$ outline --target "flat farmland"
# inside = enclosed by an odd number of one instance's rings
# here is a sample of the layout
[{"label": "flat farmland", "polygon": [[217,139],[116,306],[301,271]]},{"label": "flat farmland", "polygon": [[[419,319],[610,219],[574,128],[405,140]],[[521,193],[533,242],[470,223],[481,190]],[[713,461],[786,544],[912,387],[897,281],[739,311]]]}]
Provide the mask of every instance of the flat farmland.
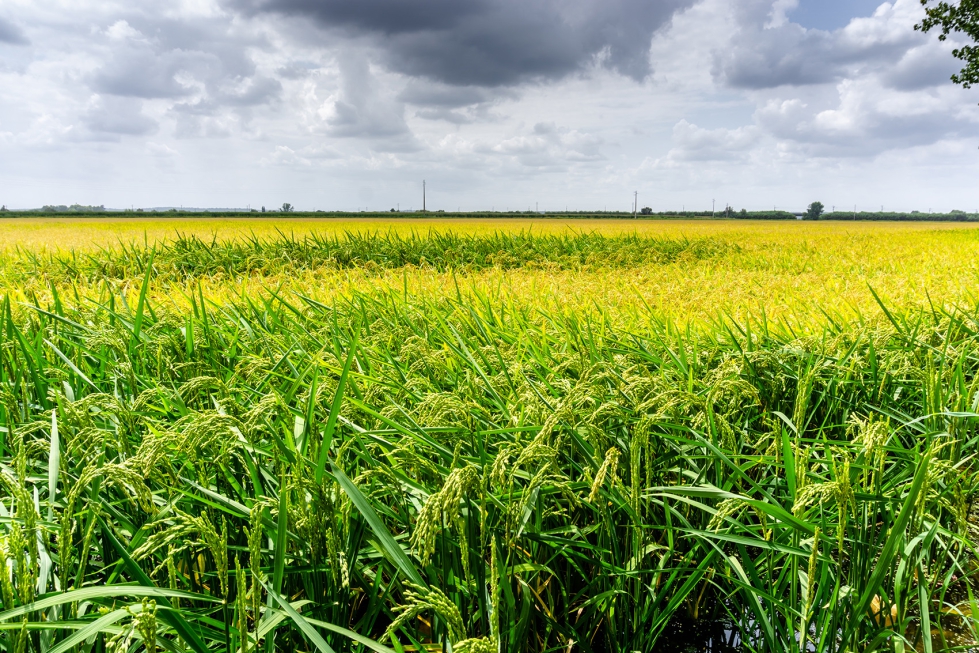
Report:
[{"label": "flat farmland", "polygon": [[926,651],[975,649],[979,605],[979,303],[975,295],[979,231],[969,225],[706,221],[300,220],[0,220],[0,570],[0,644],[8,651],[124,650],[522,653],[644,651]]},{"label": "flat farmland", "polygon": [[769,240],[779,242],[863,235],[909,237],[921,232],[968,231],[979,229],[979,223],[889,222],[831,222],[737,220],[577,219],[573,217],[493,218],[473,218],[469,219],[357,217],[343,218],[209,218],[51,217],[0,219],[0,244],[5,247],[53,248],[58,249],[100,248],[116,244],[147,240],[151,243],[173,238],[177,234],[230,239],[247,236],[272,237],[280,232],[288,234],[335,234],[347,232],[426,232],[431,230],[478,234],[532,230],[543,233],[564,233],[570,231],[598,232],[606,235],[632,233],[654,236],[726,236],[746,242]]},{"label": "flat farmland", "polygon": [[[188,285],[203,288],[206,296],[226,299],[279,284],[292,291],[323,298],[367,288],[409,289],[416,294],[435,296],[449,285],[559,308],[598,307],[621,314],[650,309],[681,322],[711,320],[724,315],[743,318],[753,315],[792,319],[823,318],[826,312],[848,319],[877,310],[877,296],[896,306],[919,306],[929,302],[950,306],[973,301],[979,269],[976,256],[979,238],[976,224],[732,221],[515,219],[473,220],[403,219],[79,219],[49,218],[0,221],[0,270],[6,271],[0,284],[16,295],[27,291],[44,295],[69,280],[63,267],[32,263],[60,258],[106,258],[122,247],[148,248],[187,238],[225,243],[309,238],[344,238],[348,235],[406,236],[445,233],[483,237],[498,233],[562,236],[576,234],[668,240],[709,241],[718,245],[712,255],[609,268],[599,261],[573,266],[554,266],[545,261],[526,266],[480,266],[476,269],[440,269],[429,265],[357,266],[308,265],[297,267],[270,265],[232,270],[219,267],[152,280],[149,293],[174,300],[186,295]],[[82,274],[71,277],[71,284],[102,283],[97,274]],[[132,289],[132,279],[114,277],[112,283]],[[262,246],[255,246],[240,256],[262,255]]]}]

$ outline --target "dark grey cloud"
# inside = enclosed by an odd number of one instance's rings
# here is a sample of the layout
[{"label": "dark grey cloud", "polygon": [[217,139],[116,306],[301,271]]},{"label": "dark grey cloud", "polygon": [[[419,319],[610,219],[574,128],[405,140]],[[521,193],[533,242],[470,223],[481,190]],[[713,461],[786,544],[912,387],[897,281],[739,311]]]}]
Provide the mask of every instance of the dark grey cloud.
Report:
[{"label": "dark grey cloud", "polygon": [[29,41],[18,26],[0,17],[0,43],[6,43],[14,45],[28,45]]},{"label": "dark grey cloud", "polygon": [[251,5],[264,10],[311,15],[329,24],[380,32],[389,35],[431,30],[450,29],[459,23],[461,19],[483,15],[492,3],[488,0],[470,0],[466,2],[455,0],[363,0],[359,2],[347,0],[257,0]]},{"label": "dark grey cloud", "polygon": [[596,63],[640,81],[650,73],[649,48],[652,34],[669,22],[676,11],[694,4],[694,0],[424,0],[230,0],[236,7],[251,12],[266,12],[315,20],[320,26],[340,34],[370,39],[382,53],[385,64],[395,71],[456,86],[509,86],[529,81],[561,78]]}]

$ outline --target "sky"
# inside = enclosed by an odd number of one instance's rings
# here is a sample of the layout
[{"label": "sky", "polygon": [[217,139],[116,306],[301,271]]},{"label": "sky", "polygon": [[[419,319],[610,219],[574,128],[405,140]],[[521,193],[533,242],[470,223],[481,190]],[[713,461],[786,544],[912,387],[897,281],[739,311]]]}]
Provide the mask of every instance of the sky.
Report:
[{"label": "sky", "polygon": [[77,203],[116,207],[277,207],[287,201],[300,210],[415,210],[421,208],[421,181],[427,181],[428,210],[630,210],[634,198],[657,211],[724,208],[800,210],[817,199],[832,210],[979,210],[979,89],[963,90],[948,79],[960,67],[951,54],[956,37],[944,43],[912,29],[923,13],[919,0],[252,0],[0,0],[0,203],[14,209]]}]

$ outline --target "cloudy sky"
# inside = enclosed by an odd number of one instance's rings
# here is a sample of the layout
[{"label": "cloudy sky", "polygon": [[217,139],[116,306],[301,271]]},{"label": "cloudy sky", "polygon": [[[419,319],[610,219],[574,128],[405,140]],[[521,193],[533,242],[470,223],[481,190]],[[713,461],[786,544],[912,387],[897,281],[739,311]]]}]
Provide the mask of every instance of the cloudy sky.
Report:
[{"label": "cloudy sky", "polygon": [[958,67],[950,52],[954,44],[912,31],[923,10],[916,0],[323,0],[0,0],[0,202],[14,208],[66,203],[142,206],[272,207],[288,201],[302,209],[419,209],[421,180],[428,180],[430,209],[628,209],[637,190],[641,204],[660,210],[720,207],[800,209],[810,201],[863,210],[979,210],[979,89],[964,90],[948,80]]}]

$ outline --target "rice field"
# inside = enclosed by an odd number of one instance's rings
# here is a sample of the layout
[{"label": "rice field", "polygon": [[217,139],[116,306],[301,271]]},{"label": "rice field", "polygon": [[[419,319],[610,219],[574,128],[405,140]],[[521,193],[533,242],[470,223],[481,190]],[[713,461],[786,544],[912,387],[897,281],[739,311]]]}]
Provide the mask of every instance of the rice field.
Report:
[{"label": "rice field", "polygon": [[[398,289],[435,299],[450,286],[558,310],[592,310],[596,305],[621,317],[650,309],[683,323],[713,320],[719,316],[807,321],[826,312],[845,322],[880,312],[871,287],[890,305],[910,307],[938,303],[949,307],[974,304],[979,268],[975,255],[979,225],[956,223],[913,223],[632,220],[468,220],[449,223],[429,219],[391,220],[193,220],[75,219],[0,219],[0,276],[14,299],[23,302],[28,295],[49,300],[52,284],[86,295],[99,292],[103,283],[132,297],[140,285],[140,266],[131,265],[128,279],[117,270],[103,280],[93,260],[122,261],[121,251],[145,251],[162,243],[215,241],[228,266],[199,275],[190,270],[153,279],[147,291],[157,301],[186,308],[183,298],[193,290],[223,303],[281,286],[304,295],[329,298],[366,289]],[[268,259],[274,250],[282,254],[289,241],[346,239],[348,235],[409,238],[428,237],[431,233],[492,239],[495,235],[591,236],[713,242],[719,251],[708,257],[684,257],[665,263],[610,266],[602,264],[556,265],[529,260],[527,265],[496,266],[484,263],[462,271],[447,266],[367,264],[359,266],[305,265]],[[234,262],[235,257],[265,259],[263,264]],[[276,241],[274,248],[254,243]],[[508,256],[506,250],[495,252],[501,260]]]},{"label": "rice field", "polygon": [[976,649],[979,493],[975,462],[979,439],[979,305],[972,293],[979,233],[969,226],[766,223],[411,224],[217,225],[120,225],[83,224],[73,240],[69,222],[0,223],[0,648],[7,651],[452,651],[458,653],[664,651],[941,651]]}]

